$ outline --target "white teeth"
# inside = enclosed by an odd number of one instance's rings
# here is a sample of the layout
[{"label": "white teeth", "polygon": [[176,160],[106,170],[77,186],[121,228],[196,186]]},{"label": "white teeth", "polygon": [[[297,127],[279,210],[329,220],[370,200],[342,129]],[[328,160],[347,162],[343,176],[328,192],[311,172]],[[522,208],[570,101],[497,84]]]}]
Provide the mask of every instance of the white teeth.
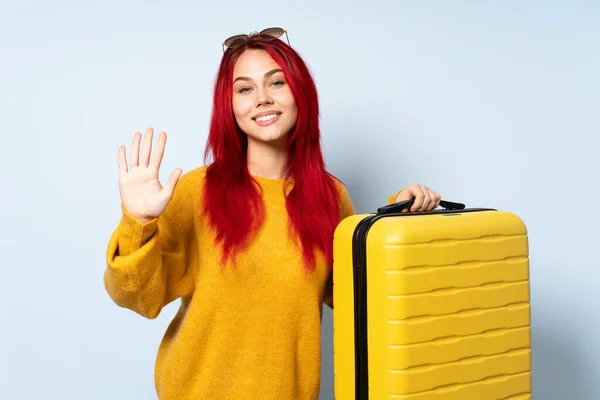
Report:
[{"label": "white teeth", "polygon": [[277,117],[277,114],[271,114],[273,115],[264,116],[256,118],[256,121],[259,122],[265,122]]}]

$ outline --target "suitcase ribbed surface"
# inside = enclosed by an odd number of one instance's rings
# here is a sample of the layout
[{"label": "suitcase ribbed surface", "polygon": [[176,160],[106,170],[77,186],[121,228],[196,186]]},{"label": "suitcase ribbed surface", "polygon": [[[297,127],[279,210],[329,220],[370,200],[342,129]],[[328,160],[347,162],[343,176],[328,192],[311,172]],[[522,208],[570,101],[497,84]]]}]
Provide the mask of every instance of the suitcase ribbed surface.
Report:
[{"label": "suitcase ribbed surface", "polygon": [[[419,215],[381,218],[374,223],[367,235],[366,243],[368,354],[368,384],[370,400],[398,399],[407,400],[531,400],[530,301],[528,244],[526,228],[519,218],[510,213],[494,211],[478,211],[449,215]],[[348,287],[353,285],[351,258],[347,256],[351,235],[360,218],[356,217],[345,222],[336,233],[335,249],[338,258],[334,275],[335,306],[334,311],[335,342],[336,400],[354,399],[354,309],[352,290]]]},{"label": "suitcase ribbed surface", "polygon": [[[493,212],[464,214],[461,221],[451,216],[437,216],[426,218],[419,225],[414,217],[404,229],[411,233],[396,241],[388,235],[382,244],[375,239],[368,249],[372,251],[380,244],[379,255],[373,258],[385,265],[385,305],[387,324],[387,363],[390,398],[411,400],[490,399],[530,399],[530,305],[528,247],[526,234],[502,223],[503,213]],[[429,231],[438,233],[441,237],[426,236],[426,229],[434,227],[436,218],[439,224],[450,222],[453,226]],[[472,219],[474,226],[466,231],[459,229],[458,224]],[[394,222],[381,219],[380,232]],[[493,232],[494,226],[500,226],[501,233]],[[456,237],[445,237],[451,232],[457,232]]]}]

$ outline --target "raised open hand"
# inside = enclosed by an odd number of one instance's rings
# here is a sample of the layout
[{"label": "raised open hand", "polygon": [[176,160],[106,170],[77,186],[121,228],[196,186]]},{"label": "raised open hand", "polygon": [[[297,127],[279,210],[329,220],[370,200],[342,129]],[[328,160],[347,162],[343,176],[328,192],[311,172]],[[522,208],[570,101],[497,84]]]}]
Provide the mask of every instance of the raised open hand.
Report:
[{"label": "raised open hand", "polygon": [[153,128],[147,128],[142,144],[142,136],[140,132],[135,133],[130,153],[130,166],[128,167],[125,153],[126,149],[123,145],[119,147],[118,155],[119,173],[119,189],[122,202],[124,207],[130,215],[139,221],[145,223],[159,216],[164,210],[172,198],[174,190],[183,171],[179,168],[172,172],[164,188],[159,181],[159,169],[164,153],[166,142],[166,132],[160,133],[152,159],[150,157],[152,148]]}]

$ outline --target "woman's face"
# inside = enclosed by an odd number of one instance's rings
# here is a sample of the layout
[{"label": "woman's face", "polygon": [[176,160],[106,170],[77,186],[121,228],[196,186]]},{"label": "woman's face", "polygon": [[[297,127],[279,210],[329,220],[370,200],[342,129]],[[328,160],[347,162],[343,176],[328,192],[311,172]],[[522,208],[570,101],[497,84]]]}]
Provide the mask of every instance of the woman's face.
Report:
[{"label": "woman's face", "polygon": [[249,142],[253,140],[278,145],[287,145],[288,135],[296,123],[298,114],[295,100],[285,79],[284,74],[280,67],[265,50],[248,49],[238,58],[233,71],[233,93],[232,102],[234,114],[239,127],[248,135]]}]

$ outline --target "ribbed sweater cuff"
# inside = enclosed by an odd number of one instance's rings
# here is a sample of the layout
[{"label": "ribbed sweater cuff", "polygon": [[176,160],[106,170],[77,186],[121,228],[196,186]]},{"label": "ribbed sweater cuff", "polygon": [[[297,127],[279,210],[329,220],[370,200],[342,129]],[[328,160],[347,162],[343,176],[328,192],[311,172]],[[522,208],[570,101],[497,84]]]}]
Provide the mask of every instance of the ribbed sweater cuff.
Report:
[{"label": "ribbed sweater cuff", "polygon": [[158,217],[146,223],[142,223],[131,216],[121,203],[122,215],[119,227],[120,234],[119,237],[120,251],[121,255],[128,255],[142,247],[154,234],[158,225]]}]

